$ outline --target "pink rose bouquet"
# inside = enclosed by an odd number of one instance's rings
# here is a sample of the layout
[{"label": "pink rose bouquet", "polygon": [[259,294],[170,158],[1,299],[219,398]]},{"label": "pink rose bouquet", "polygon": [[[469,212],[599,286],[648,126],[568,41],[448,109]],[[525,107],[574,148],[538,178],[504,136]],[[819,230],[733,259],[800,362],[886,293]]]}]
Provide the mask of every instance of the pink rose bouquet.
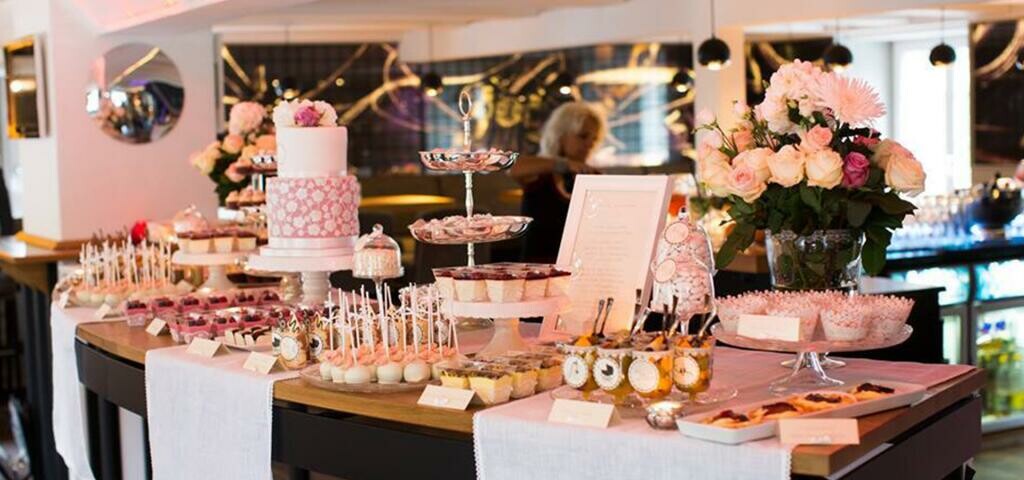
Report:
[{"label": "pink rose bouquet", "polygon": [[763,102],[752,109],[742,105],[733,110],[740,117],[736,126],[726,131],[708,111],[697,114],[697,128],[701,135],[697,156],[698,179],[704,192],[723,199],[734,227],[715,258],[720,267],[729,264],[737,252],[750,246],[758,229],[806,235],[825,230],[845,230],[864,237],[862,264],[868,274],[880,273],[893,230],[902,226],[904,218],[916,208],[901,195],[915,195],[924,190],[925,172],[911,152],[894,140],[882,139],[871,123],[886,113],[877,93],[862,80],[824,71],[810,63],[797,60],[781,67],[771,77]]},{"label": "pink rose bouquet", "polygon": [[269,122],[265,107],[255,102],[239,102],[232,107],[229,114],[228,131],[221,136],[221,140],[213,142],[202,151],[192,154],[189,158],[190,163],[204,175],[208,176],[216,185],[215,190],[221,203],[225,200],[228,194],[249,185],[249,177],[252,165],[252,157],[257,154],[273,154],[277,150],[273,129]]}]

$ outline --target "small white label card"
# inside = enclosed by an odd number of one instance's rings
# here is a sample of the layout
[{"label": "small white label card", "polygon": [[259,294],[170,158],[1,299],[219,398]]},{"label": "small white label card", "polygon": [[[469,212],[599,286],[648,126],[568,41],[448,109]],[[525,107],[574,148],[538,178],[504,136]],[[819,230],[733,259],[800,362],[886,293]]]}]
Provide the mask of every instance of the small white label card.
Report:
[{"label": "small white label card", "polygon": [[71,289],[62,292],[58,300],[58,305],[60,309],[65,309],[70,299]]},{"label": "small white label card", "polygon": [[800,340],[801,321],[799,317],[792,317],[761,315],[743,314],[739,316],[737,331],[738,335],[758,339],[789,341],[794,342]]},{"label": "small white label card", "polygon": [[146,333],[152,336],[159,336],[167,332],[167,323],[163,320],[159,318],[154,318],[146,328]]},{"label": "small white label card", "polygon": [[105,303],[99,307],[94,313],[94,318],[101,320],[103,319],[111,312],[112,308],[109,304]]},{"label": "small white label card", "polygon": [[614,405],[564,399],[555,399],[548,417],[548,422],[562,423],[574,425],[601,428],[606,428],[618,422],[619,417]]},{"label": "small white label card", "polygon": [[279,365],[277,356],[256,352],[251,352],[243,365],[243,369],[264,375],[271,373]]},{"label": "small white label card", "polygon": [[207,358],[211,358],[218,353],[226,350],[222,343],[217,341],[200,338],[194,338],[189,345],[186,351],[187,353]]},{"label": "small white label card", "polygon": [[427,385],[417,402],[419,405],[456,410],[465,410],[473,399],[474,395],[474,391],[433,385]]},{"label": "small white label card", "polygon": [[811,419],[785,418],[779,420],[779,434],[780,442],[784,444],[832,445],[859,444],[859,434],[858,423],[856,419]]}]

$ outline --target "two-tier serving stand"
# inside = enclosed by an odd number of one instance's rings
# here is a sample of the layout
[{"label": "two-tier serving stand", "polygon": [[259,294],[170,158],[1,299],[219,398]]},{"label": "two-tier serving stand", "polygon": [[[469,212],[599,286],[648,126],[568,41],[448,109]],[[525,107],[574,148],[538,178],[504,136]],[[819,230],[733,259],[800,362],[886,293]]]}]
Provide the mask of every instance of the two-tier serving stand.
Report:
[{"label": "two-tier serving stand", "polygon": [[[438,150],[419,152],[420,159],[425,168],[435,171],[460,172],[464,175],[466,217],[449,222],[439,221],[410,225],[410,232],[416,240],[424,243],[444,245],[466,245],[468,267],[475,265],[474,244],[503,241],[517,238],[525,233],[532,218],[517,216],[474,216],[473,175],[501,171],[510,168],[519,156],[517,152],[494,150],[472,151],[471,117],[474,104],[467,88],[460,92],[458,105],[463,125],[463,149]],[[519,333],[520,318],[539,317],[563,313],[571,307],[567,296],[512,303],[447,301],[445,306],[450,314],[460,319],[458,326],[465,329],[489,327],[493,321],[494,333],[490,343],[477,353],[496,354],[512,350],[525,350],[529,348]]]}]

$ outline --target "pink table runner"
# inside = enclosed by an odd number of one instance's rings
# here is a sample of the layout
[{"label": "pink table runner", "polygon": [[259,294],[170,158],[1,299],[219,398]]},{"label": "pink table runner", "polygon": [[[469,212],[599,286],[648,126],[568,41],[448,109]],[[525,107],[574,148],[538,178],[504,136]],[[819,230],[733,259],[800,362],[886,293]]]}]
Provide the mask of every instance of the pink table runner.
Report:
[{"label": "pink table runner", "polygon": [[[605,430],[548,423],[546,419],[553,401],[549,395],[541,394],[505,405],[487,409],[474,416],[474,438],[478,478],[487,480],[506,479],[572,479],[596,475],[602,478],[786,479],[790,477],[790,449],[771,439],[732,446],[686,438],[676,431],[657,431],[648,427],[643,418],[625,418],[618,424]],[[772,397],[766,387],[771,381],[790,373],[778,364],[792,355],[717,348],[713,385],[726,383],[740,388],[739,395],[728,403],[693,410],[692,413],[758,401]],[[944,365],[848,359],[846,368],[829,371],[832,376],[852,383],[858,379],[877,378],[934,386],[970,371],[973,367],[965,365]]]}]

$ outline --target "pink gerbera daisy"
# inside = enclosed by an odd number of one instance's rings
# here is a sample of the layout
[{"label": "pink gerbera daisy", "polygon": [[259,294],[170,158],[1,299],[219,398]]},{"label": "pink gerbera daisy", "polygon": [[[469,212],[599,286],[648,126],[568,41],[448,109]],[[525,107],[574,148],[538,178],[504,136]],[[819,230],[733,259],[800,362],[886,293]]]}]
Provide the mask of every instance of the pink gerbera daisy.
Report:
[{"label": "pink gerbera daisy", "polygon": [[885,114],[885,108],[877,92],[864,80],[831,73],[823,77],[815,88],[817,95],[820,99],[821,106],[830,110],[835,118],[841,122],[856,126],[865,126]]}]

